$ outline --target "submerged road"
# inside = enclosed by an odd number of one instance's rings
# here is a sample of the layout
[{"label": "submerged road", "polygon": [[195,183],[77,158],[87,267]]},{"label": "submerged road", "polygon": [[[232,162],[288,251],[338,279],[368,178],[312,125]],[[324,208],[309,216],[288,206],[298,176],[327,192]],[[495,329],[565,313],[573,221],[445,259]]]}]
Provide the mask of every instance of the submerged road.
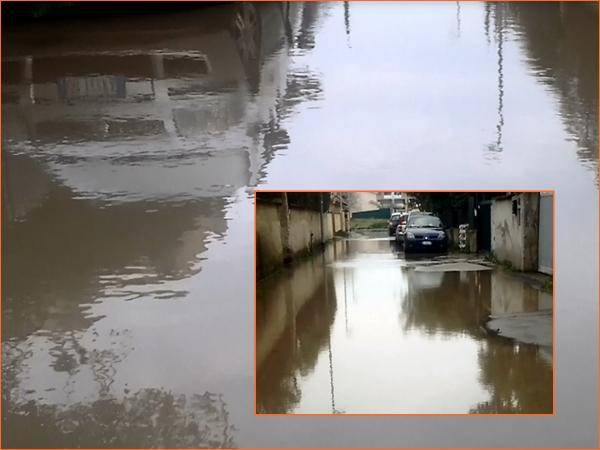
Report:
[{"label": "submerged road", "polygon": [[[3,292],[2,307],[2,447],[155,447],[307,446],[458,447],[480,446],[597,447],[598,156],[598,9],[593,3],[461,2],[319,2],[282,4],[221,4],[169,13],[18,24],[7,19],[2,26],[2,122]],[[451,417],[409,418],[365,418],[342,420],[266,418],[254,416],[253,191],[256,186],[277,189],[556,189],[557,221],[556,261],[557,376],[555,417],[505,417],[473,422]],[[472,307],[463,314],[438,314],[443,302],[439,289],[413,286],[424,301],[408,295],[408,274],[382,241],[381,266],[399,277],[383,277],[380,288],[398,295],[376,297],[386,315],[374,317],[390,339],[412,338],[395,347],[358,318],[371,284],[366,270],[345,268],[346,298],[343,294],[344,269],[326,266],[330,302],[306,368],[279,365],[281,380],[309,379],[314,366],[317,384],[286,402],[275,393],[269,410],[331,410],[331,389],[323,391],[322,381],[330,376],[322,340],[331,335],[335,409],[352,411],[387,402],[361,402],[343,382],[344,348],[363,354],[370,365],[352,368],[359,375],[382,375],[372,369],[385,360],[405,388],[405,402],[392,395],[395,407],[445,408],[463,412],[506,397],[496,378],[503,370],[484,369],[488,351],[501,348],[479,335]],[[418,361],[429,331],[432,339],[469,363],[460,364],[471,388],[445,392],[449,404],[415,398],[406,388],[440,380],[448,354]],[[411,364],[426,364],[422,383],[397,366],[402,351]],[[469,287],[457,274],[425,275],[427,282]],[[542,409],[517,392],[522,406]],[[543,355],[525,359],[543,367]]]},{"label": "submerged road", "polygon": [[392,240],[381,233],[369,233],[363,236],[335,242],[323,253],[259,282],[257,303],[257,413],[552,413],[552,345],[527,344],[493,335],[484,328],[489,315],[528,313],[552,315],[552,295],[537,290],[516,277],[480,264],[466,263],[461,255],[405,257]]}]

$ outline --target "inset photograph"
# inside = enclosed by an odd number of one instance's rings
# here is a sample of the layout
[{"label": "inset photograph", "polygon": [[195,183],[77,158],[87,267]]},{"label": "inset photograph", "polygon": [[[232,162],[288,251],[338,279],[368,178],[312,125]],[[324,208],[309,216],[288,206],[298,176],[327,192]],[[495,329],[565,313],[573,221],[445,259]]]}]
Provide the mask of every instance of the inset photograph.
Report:
[{"label": "inset photograph", "polygon": [[554,414],[553,316],[554,191],[500,192],[382,192],[370,191],[292,192],[256,191],[255,206],[255,247],[256,283],[255,306],[255,413],[262,414]]}]

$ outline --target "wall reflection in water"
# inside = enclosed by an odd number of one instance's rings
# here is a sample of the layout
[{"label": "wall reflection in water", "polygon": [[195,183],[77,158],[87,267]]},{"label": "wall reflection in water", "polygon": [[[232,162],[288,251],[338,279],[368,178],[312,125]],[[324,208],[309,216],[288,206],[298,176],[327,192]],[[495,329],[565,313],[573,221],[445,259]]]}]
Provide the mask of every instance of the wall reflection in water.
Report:
[{"label": "wall reflection in water", "polygon": [[540,4],[525,3],[485,3],[485,24],[487,37],[491,34],[497,47],[498,63],[498,140],[495,150],[501,150],[502,128],[504,124],[503,109],[504,84],[503,75],[503,45],[507,39],[517,39],[525,51],[527,63],[537,79],[556,93],[559,101],[561,118],[567,131],[577,143],[579,159],[586,165],[593,167],[598,159],[598,29],[597,6],[591,3],[571,4],[562,2]]},{"label": "wall reflection in water", "polygon": [[551,297],[513,277],[496,271],[452,272],[419,271],[414,262],[397,259],[386,240],[344,240],[330,246],[326,253],[301,262],[293,267],[259,282],[257,293],[257,413],[437,413],[552,413],[552,349],[519,343],[487,331],[484,326],[490,314],[531,312],[551,309]]},{"label": "wall reflection in water", "polygon": [[[4,292],[3,307],[3,446],[232,447],[235,443],[225,401],[220,394],[204,393],[203,379],[223,370],[194,351],[187,358],[195,374],[172,391],[145,372],[149,360],[158,366],[182,350],[171,342],[203,334],[184,327],[177,334],[169,324],[181,316],[196,318],[195,326],[204,326],[202,318],[217,307],[196,301],[215,297],[216,287],[197,294],[209,246],[224,239],[229,229],[227,213],[263,176],[266,165],[290,140],[280,122],[305,101],[319,100],[321,89],[318,78],[305,67],[298,69],[290,64],[290,52],[302,55],[313,47],[322,4],[245,4],[189,8],[177,13],[78,21],[55,27],[55,22],[6,26],[2,61],[3,147]],[[189,304],[172,308],[160,302],[185,301]]]},{"label": "wall reflection in water", "polygon": [[296,379],[313,371],[317,359],[322,351],[330,351],[330,331],[338,307],[332,272],[327,266],[337,252],[343,251],[344,243],[338,242],[328,248],[326,252],[317,258],[301,262],[294,269],[267,279],[259,285],[257,295],[257,349],[256,362],[258,370],[257,375],[257,412],[287,412],[300,400],[301,392]]}]

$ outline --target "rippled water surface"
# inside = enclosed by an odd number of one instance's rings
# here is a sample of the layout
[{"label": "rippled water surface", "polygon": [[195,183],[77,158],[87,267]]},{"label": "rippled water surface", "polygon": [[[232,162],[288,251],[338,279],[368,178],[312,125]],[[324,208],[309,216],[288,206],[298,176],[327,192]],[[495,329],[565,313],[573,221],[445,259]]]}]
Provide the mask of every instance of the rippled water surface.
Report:
[{"label": "rippled water surface", "polygon": [[[327,446],[451,446],[486,445],[595,446],[597,442],[597,280],[598,9],[592,3],[378,3],[344,2],[205,6],[144,14],[32,23],[4,23],[2,56],[3,276],[3,445],[8,446]],[[253,187],[328,189],[556,189],[557,220],[556,265],[557,370],[556,417],[494,418],[469,423],[459,418],[289,418],[254,417],[252,193]]]}]

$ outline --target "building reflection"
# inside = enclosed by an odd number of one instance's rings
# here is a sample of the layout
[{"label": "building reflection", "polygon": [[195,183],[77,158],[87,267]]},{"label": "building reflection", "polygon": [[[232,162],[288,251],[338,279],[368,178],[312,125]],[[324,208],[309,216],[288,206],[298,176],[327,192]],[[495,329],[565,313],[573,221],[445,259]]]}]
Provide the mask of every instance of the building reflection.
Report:
[{"label": "building reflection", "polygon": [[408,331],[421,330],[430,335],[437,335],[467,334],[479,339],[483,338],[485,334],[481,327],[489,315],[490,307],[490,292],[491,280],[489,271],[457,272],[422,272],[411,270],[407,273],[408,292],[403,301],[401,319],[404,329]]},{"label": "building reflection", "polygon": [[[5,176],[4,205],[10,205],[5,216],[13,219],[5,222],[7,244],[4,249],[6,286],[3,313],[7,320],[3,329],[4,338],[25,337],[37,329],[70,330],[88,326],[92,320],[82,318],[80,305],[91,302],[98,297],[117,296],[124,299],[147,298],[175,298],[184,293],[161,286],[161,281],[178,280],[189,277],[200,270],[200,255],[205,252],[210,238],[224,235],[227,229],[224,213],[228,202],[222,197],[204,198],[178,203],[162,202],[158,200],[107,205],[103,202],[77,199],[73,191],[49,178],[40,165],[24,157],[10,157],[6,160],[10,167]],[[29,191],[18,187],[26,173],[29,186],[38,186]]]},{"label": "building reflection", "polygon": [[469,335],[479,343],[478,360],[481,384],[490,393],[490,399],[478,404],[471,409],[470,413],[552,413],[552,356],[548,349],[535,345],[518,343],[506,338],[492,335],[483,328],[490,315],[494,316],[552,309],[552,297],[502,272],[489,271],[433,273],[412,271],[408,276],[408,296],[404,299],[401,319],[405,330],[411,332],[422,332],[430,336]]},{"label": "building reflection", "polygon": [[[489,29],[490,15],[495,24],[495,35],[498,40],[498,54],[501,55],[501,37],[507,31],[513,31],[523,44],[527,57],[527,63],[540,82],[545,84],[558,94],[561,117],[568,133],[574,138],[578,147],[578,157],[585,165],[597,164],[598,156],[598,59],[598,34],[597,5],[592,2],[572,4],[561,2],[540,4],[524,3],[494,3],[486,4],[486,29]],[[499,83],[499,92],[504,91]]]},{"label": "building reflection", "polygon": [[[480,379],[481,383],[490,392],[490,399],[484,402],[479,403],[471,409],[470,413],[538,413],[551,414],[553,410],[553,396],[552,392],[553,380],[552,364],[547,355],[540,347],[528,344],[505,345],[503,337],[492,337],[488,342],[481,345],[478,358],[481,372]],[[498,339],[502,342],[493,342]]]},{"label": "building reflection", "polygon": [[[12,151],[24,152],[46,160],[63,182],[80,191],[88,190],[78,179],[96,175],[94,194],[103,189],[114,195],[127,193],[132,187],[122,182],[112,189],[116,177],[98,167],[99,161],[119,162],[118,166],[136,164],[149,171],[160,171],[181,182],[178,190],[164,195],[198,194],[198,174],[227,195],[238,187],[256,184],[276,151],[286,146],[289,141],[282,122],[300,102],[317,100],[322,90],[317,76],[306,69],[298,70],[289,66],[290,52],[304,52],[312,50],[321,8],[329,6],[317,4],[253,4],[249,3],[207,8],[200,11],[132,19],[125,29],[121,23],[87,23],[85,28],[74,26],[61,31],[53,30],[61,47],[44,48],[47,38],[44,27],[32,30],[8,29],[10,39],[3,57],[3,119],[5,142]],[[207,162],[206,155],[216,151],[227,161],[215,167],[208,167],[220,160],[214,156]],[[123,173],[119,179],[132,177]]]},{"label": "building reflection", "polygon": [[535,288],[514,277],[508,275],[501,272],[493,272],[491,278],[491,316],[496,317],[518,313],[529,313],[541,311],[552,311],[552,294]]},{"label": "building reflection", "polygon": [[[213,241],[223,239],[228,232],[227,211],[239,192],[257,184],[276,152],[290,142],[282,122],[300,103],[318,99],[322,88],[315,74],[290,67],[290,51],[308,51],[298,43],[313,39],[320,5],[250,4],[210,5],[195,11],[154,16],[131,17],[125,22],[108,18],[58,27],[43,23],[25,27],[7,25],[3,32],[7,37],[2,59],[3,107],[3,220],[5,229],[3,327],[4,376],[11,388],[3,390],[4,416],[5,446],[34,446],[37,439],[44,446],[99,446],[232,447],[233,437],[222,399],[216,393],[182,398],[156,388],[123,397],[114,390],[121,368],[136,344],[133,330],[110,327],[111,318],[90,313],[93,304],[114,301],[170,301],[188,298],[187,281],[202,270],[207,249]],[[112,437],[106,424],[97,422],[99,416],[119,423]],[[163,424],[149,416],[158,408],[164,410]],[[35,433],[19,434],[20,427],[34,427]]]}]

